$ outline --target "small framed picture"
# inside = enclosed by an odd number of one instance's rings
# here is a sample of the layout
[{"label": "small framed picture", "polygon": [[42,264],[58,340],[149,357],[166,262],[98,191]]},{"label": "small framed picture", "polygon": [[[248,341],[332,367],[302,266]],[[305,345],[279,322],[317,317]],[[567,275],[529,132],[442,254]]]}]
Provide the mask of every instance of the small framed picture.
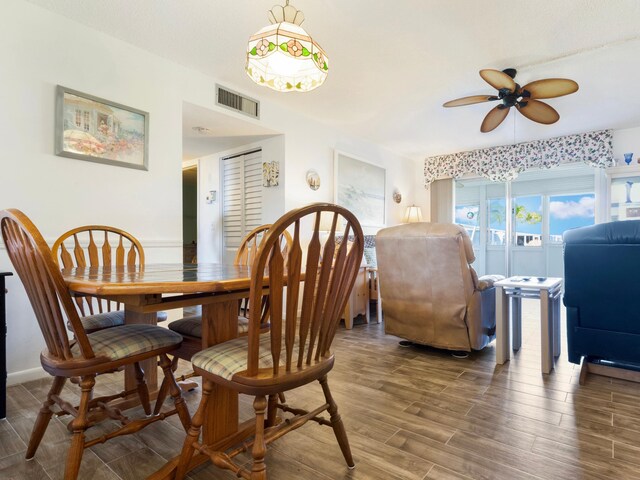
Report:
[{"label": "small framed picture", "polygon": [[279,185],[279,161],[273,161],[271,162],[263,162],[263,187],[274,187]]},{"label": "small framed picture", "polygon": [[56,155],[105,164],[144,170],[148,170],[149,113],[142,111],[58,85],[56,103],[55,144]]}]

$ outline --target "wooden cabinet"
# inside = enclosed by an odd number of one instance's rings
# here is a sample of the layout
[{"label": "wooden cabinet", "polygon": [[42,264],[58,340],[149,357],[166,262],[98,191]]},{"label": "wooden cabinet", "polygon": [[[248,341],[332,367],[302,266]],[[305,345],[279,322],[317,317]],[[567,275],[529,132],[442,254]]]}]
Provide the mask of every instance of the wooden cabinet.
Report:
[{"label": "wooden cabinet", "polygon": [[5,295],[6,291],[5,282],[5,277],[12,275],[12,273],[6,272],[0,272],[0,353],[0,418],[6,418],[6,383],[7,379],[6,362],[6,335],[7,331],[6,324]]},{"label": "wooden cabinet", "polygon": [[606,170],[607,184],[606,196],[607,200],[607,221],[637,220],[640,219],[640,165],[633,164],[609,168]]}]

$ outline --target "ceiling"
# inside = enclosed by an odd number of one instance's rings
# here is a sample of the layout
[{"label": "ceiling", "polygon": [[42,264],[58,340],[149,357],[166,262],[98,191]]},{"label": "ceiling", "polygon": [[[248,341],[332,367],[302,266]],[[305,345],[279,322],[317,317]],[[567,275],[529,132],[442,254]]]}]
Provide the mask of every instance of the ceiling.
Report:
[{"label": "ceiling", "polygon": [[[328,53],[331,63],[329,78],[323,87],[306,94],[281,94],[253,84],[243,71],[247,37],[268,23],[266,12],[277,0],[113,0],[107,1],[29,0],[37,4],[181,64],[196,69],[251,96],[266,99],[340,128],[345,133],[360,137],[417,160],[431,155],[606,128],[622,128],[640,125],[640,96],[636,93],[640,75],[640,0],[483,0],[401,0],[373,2],[369,0],[290,0],[307,17],[304,26]],[[478,76],[479,68],[500,68],[517,67],[519,84],[546,77],[570,77],[580,84],[579,93],[548,101],[562,116],[557,124],[542,127],[512,113],[498,129],[488,134],[481,134],[478,127],[490,106],[483,104],[444,110],[442,103],[453,98],[493,91]]]},{"label": "ceiling", "polygon": [[[271,137],[280,133],[255,123],[245,121],[241,119],[212,110],[184,102],[183,107],[183,160],[189,160],[256,142],[262,139]],[[204,127],[209,131],[199,131],[194,128]]]}]

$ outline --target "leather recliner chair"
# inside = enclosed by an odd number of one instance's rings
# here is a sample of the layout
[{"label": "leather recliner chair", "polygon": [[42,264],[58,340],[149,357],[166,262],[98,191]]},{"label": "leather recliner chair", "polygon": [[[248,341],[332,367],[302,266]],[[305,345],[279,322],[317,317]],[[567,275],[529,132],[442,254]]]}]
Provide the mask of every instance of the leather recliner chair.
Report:
[{"label": "leather recliner chair", "polygon": [[591,361],[599,359],[616,363],[621,367],[625,363],[640,364],[640,280],[640,220],[607,223],[570,230],[564,233],[564,258],[565,282],[564,303],[566,307],[567,321],[568,357],[570,362],[579,364],[583,356],[590,357]]},{"label": "leather recliner chair", "polygon": [[383,301],[385,332],[419,344],[429,345],[437,348],[460,351],[480,350],[495,338],[495,289],[492,283],[505,277],[497,275],[478,278],[471,264],[475,259],[471,241],[465,230],[458,225],[423,222],[400,225],[380,230],[376,238],[380,292]]}]

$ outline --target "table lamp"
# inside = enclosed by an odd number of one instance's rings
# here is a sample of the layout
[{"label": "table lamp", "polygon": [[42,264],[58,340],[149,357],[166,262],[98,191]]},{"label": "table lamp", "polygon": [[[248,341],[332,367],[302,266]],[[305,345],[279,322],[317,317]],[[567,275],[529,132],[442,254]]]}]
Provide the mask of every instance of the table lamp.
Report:
[{"label": "table lamp", "polygon": [[407,207],[405,214],[402,221],[404,223],[413,223],[422,222],[423,220],[421,209],[419,206],[412,205]]}]

